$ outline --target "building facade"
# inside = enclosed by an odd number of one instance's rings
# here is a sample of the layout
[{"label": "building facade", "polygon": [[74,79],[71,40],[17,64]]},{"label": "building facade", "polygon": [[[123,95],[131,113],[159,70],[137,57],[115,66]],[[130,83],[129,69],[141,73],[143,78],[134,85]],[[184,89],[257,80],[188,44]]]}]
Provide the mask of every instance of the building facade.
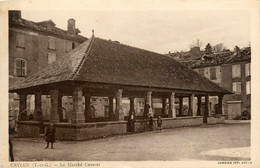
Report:
[{"label": "building facade", "polygon": [[[21,16],[21,11],[9,11],[9,86],[14,84],[16,82],[28,78],[33,74],[44,68],[57,60],[63,55],[69,52],[82,43],[88,39],[78,34],[81,32],[75,26],[75,19],[68,19],[68,30],[63,30],[56,27],[54,22],[50,20],[39,22],[35,22],[24,19]],[[19,107],[19,97],[15,94],[9,94],[9,112],[11,123],[11,127],[15,126],[13,118],[17,116]],[[34,110],[34,104],[30,102],[34,102],[34,96],[27,96],[27,113],[32,114]],[[42,103],[44,104],[48,104],[50,100],[47,96],[43,96]],[[44,106],[48,109],[43,109],[49,112],[49,106]]]},{"label": "building facade", "polygon": [[[185,65],[191,68],[203,76],[209,79],[213,82],[226,89],[233,92],[234,94],[224,96],[223,102],[224,114],[226,115],[226,119],[233,119],[237,118],[242,115],[242,111],[247,111],[251,114],[251,69],[250,71],[251,63],[251,49],[252,48],[248,47],[241,50],[237,47],[234,52],[222,53],[210,55],[204,55],[201,60],[185,61],[180,61]],[[211,106],[213,113],[214,113],[217,102],[218,102],[217,97],[210,97]]]}]

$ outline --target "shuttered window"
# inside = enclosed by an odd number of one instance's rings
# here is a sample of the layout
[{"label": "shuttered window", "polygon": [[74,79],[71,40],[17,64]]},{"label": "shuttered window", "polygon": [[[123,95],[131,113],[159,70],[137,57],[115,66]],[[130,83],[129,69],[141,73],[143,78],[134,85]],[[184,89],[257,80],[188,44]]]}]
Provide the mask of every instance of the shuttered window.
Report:
[{"label": "shuttered window", "polygon": [[251,94],[251,81],[247,81],[246,84],[246,94]]},{"label": "shuttered window", "polygon": [[248,64],[245,64],[245,75],[246,77],[251,75],[250,68],[250,63],[246,63]]},{"label": "shuttered window", "polygon": [[25,48],[25,36],[21,34],[17,34],[16,39],[16,46],[19,48]]},{"label": "shuttered window", "polygon": [[51,49],[55,50],[56,48],[56,42],[55,38],[51,37],[49,37],[48,42],[48,48]]},{"label": "shuttered window", "polygon": [[217,79],[216,74],[216,68],[212,67],[210,69],[210,80],[216,80]]},{"label": "shuttered window", "polygon": [[18,58],[19,59],[15,59],[14,66],[14,75],[17,76],[26,76],[27,74],[27,65],[26,60]]},{"label": "shuttered window", "polygon": [[241,92],[241,82],[236,82],[232,83],[232,91],[236,93],[236,94],[240,94]]},{"label": "shuttered window", "polygon": [[241,69],[240,65],[232,65],[232,78],[239,77],[241,77]]},{"label": "shuttered window", "polygon": [[50,64],[56,61],[56,53],[48,53],[48,64]]}]

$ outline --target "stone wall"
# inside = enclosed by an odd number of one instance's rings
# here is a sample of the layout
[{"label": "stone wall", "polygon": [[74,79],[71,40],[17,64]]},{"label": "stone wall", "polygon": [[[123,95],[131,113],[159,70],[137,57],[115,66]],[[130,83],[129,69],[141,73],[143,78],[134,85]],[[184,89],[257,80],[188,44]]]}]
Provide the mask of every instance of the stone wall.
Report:
[{"label": "stone wall", "polygon": [[[101,137],[114,135],[125,134],[127,130],[126,129],[126,121],[122,121],[118,122],[117,121],[113,122],[101,122],[87,123],[79,124],[63,123],[59,123],[55,124],[56,130],[56,139],[61,140],[81,140],[92,139]],[[47,126],[47,122],[45,125]]]},{"label": "stone wall", "polygon": [[[162,118],[163,123],[162,124],[162,129],[166,129],[173,128],[189,126],[202,125],[203,123],[203,117],[178,117],[176,118]],[[137,120],[135,123],[135,132],[144,132],[142,131],[148,130],[148,121]],[[155,130],[157,126],[157,119],[154,119],[154,128]]]},{"label": "stone wall", "polygon": [[32,138],[39,137],[40,135],[40,128],[41,124],[40,122],[32,121],[19,121],[18,124],[17,133],[18,131],[18,137],[24,138],[24,137],[28,138],[28,137]]}]

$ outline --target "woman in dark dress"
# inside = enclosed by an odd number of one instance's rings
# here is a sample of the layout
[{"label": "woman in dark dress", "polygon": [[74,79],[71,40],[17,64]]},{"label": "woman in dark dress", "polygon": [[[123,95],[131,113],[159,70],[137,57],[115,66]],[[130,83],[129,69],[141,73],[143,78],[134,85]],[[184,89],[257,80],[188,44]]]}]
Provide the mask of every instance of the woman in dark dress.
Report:
[{"label": "woman in dark dress", "polygon": [[47,145],[45,149],[47,149],[49,146],[50,141],[51,143],[51,148],[54,149],[53,146],[54,141],[55,143],[55,134],[56,130],[53,123],[50,123],[46,130],[45,136],[46,138]]}]

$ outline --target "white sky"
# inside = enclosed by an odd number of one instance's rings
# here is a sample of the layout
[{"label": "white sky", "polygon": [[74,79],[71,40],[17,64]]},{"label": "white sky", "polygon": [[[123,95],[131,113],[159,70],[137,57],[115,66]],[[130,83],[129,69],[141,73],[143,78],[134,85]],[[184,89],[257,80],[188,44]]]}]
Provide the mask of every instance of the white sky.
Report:
[{"label": "white sky", "polygon": [[233,50],[234,46],[236,45],[242,48],[249,45],[250,37],[250,12],[246,10],[209,10],[205,11],[201,10],[174,10],[160,11],[156,10],[146,11],[124,11],[120,10],[116,11],[88,11],[84,10],[42,11],[34,11],[22,10],[22,18],[34,21],[53,20],[57,27],[64,29],[67,29],[67,20],[73,17],[76,21],[76,27],[80,29],[82,36],[91,37],[91,30],[95,29],[95,36],[106,39],[116,40],[122,43],[141,48],[161,53],[189,50],[189,45],[197,39],[201,40],[203,45],[201,49],[204,49],[207,43],[215,44],[222,43],[229,49]]}]

